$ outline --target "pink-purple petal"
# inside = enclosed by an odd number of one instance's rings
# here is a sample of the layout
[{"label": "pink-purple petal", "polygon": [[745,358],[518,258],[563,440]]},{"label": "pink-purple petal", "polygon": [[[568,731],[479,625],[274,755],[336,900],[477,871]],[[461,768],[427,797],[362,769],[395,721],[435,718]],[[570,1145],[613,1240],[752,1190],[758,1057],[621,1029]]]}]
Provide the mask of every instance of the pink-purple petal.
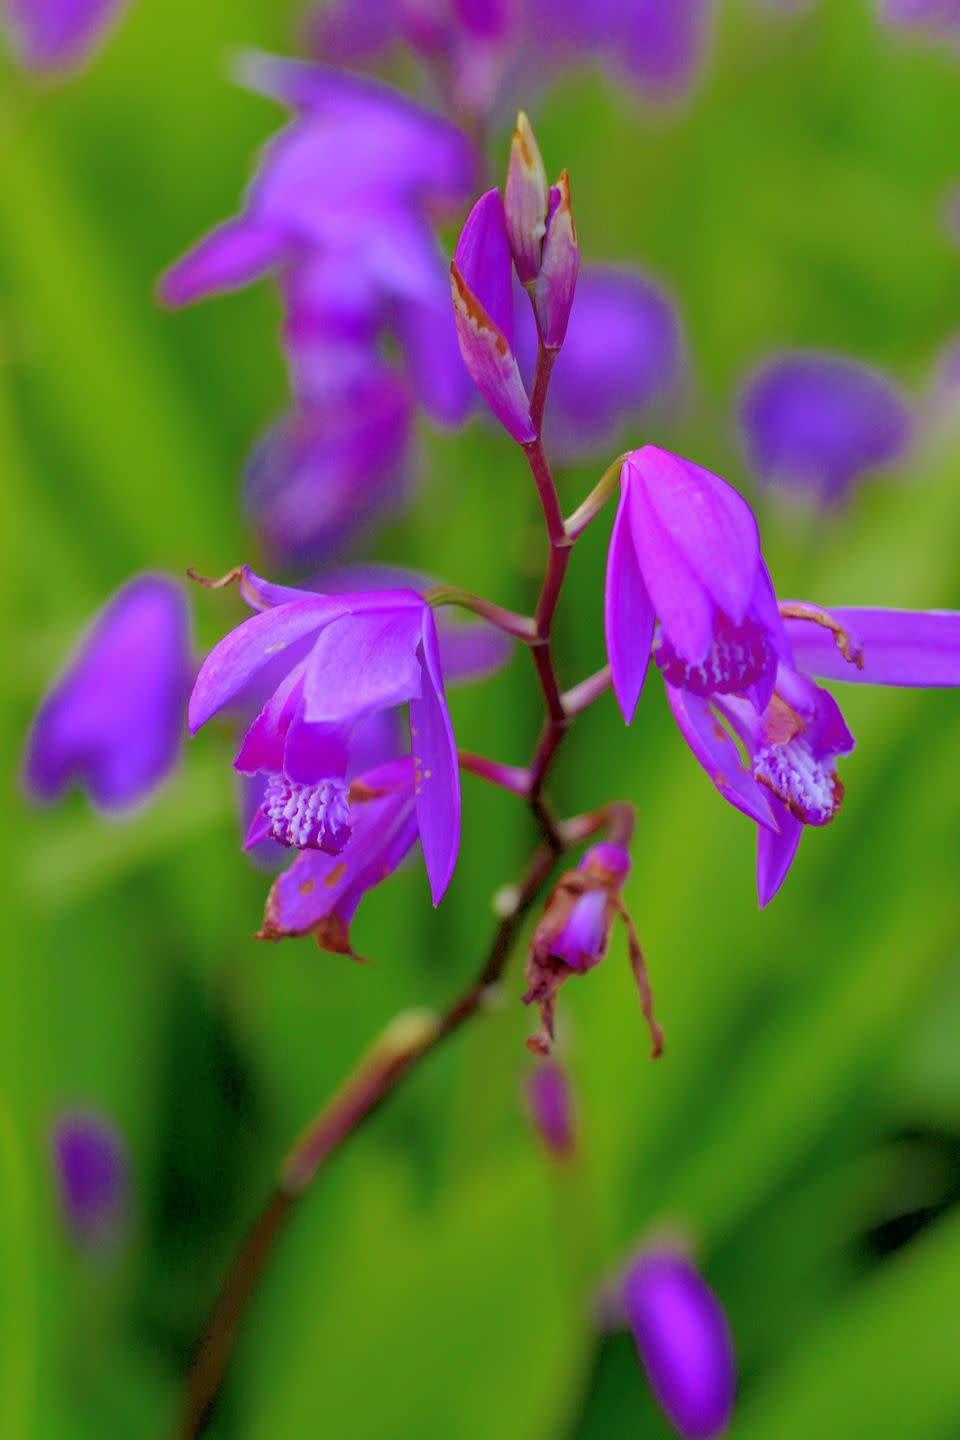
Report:
[{"label": "pink-purple petal", "polygon": [[283,233],[272,227],[242,217],[225,222],[206,235],[185,255],[171,266],[162,277],[158,286],[159,297],[169,307],[183,307],[205,297],[227,293],[245,286],[275,269],[291,256],[294,246]]},{"label": "pink-purple petal", "polygon": [[637,561],[630,520],[630,500],[628,489],[625,485],[621,491],[608,554],[604,603],[606,646],[611,669],[615,694],[626,724],[632,722],[650,662],[655,620],[654,610]]},{"label": "pink-purple petal", "polygon": [[436,631],[432,610],[425,607],[422,618],[422,643],[420,655],[424,672],[421,695],[410,703],[411,741],[415,764],[417,792],[417,816],[422,847],[434,904],[438,905],[448,886],[455,867],[460,841],[460,781],[457,748],[445,698]]},{"label": "pink-purple petal", "polygon": [[845,606],[829,608],[828,614],[862,643],[862,669],[844,659],[829,630],[805,620],[787,619],[786,630],[793,648],[797,668],[825,679],[857,683],[922,687],[951,687],[960,685],[960,612],[938,610],[920,611]]},{"label": "pink-purple petal", "polygon": [[694,756],[723,798],[762,827],[776,833],[777,824],[765,791],[743,764],[736,744],[719,720],[706,699],[668,685],[666,691],[669,705],[683,737]]},{"label": "pink-purple petal", "polygon": [[364,614],[351,613],[333,620],[319,634],[307,662],[304,684],[304,716],[309,723],[339,722],[346,719],[357,720],[377,710],[391,707],[419,697],[421,689],[421,669],[417,656],[421,630],[423,602],[401,609],[399,601],[409,592],[396,592],[383,608]]},{"label": "pink-purple petal", "polygon": [[759,904],[762,909],[773,899],[782,885],[791,866],[805,826],[777,798],[771,798],[771,805],[779,827],[777,833],[758,826],[757,871],[757,891]]}]

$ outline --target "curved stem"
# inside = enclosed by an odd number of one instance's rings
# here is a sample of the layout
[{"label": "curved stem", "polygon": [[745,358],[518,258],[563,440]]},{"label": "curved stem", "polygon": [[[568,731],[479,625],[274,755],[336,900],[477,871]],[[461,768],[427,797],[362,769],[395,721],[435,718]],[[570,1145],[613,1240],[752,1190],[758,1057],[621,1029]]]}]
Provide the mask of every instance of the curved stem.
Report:
[{"label": "curved stem", "polygon": [[617,488],[625,454],[620,454],[607,468],[594,488],[564,523],[565,534],[571,543],[577,539],[600,512]]},{"label": "curved stem", "polygon": [[483,618],[500,630],[528,645],[538,643],[536,624],[532,617],[518,614],[465,590],[452,586],[436,586],[426,592],[424,597],[433,608],[449,605],[455,605]]},{"label": "curved stem", "polygon": [[610,666],[606,665],[580,683],[563,694],[562,701],[566,714],[571,719],[589,707],[594,701],[612,687],[612,675]]},{"label": "curved stem", "polygon": [[479,754],[460,750],[458,754],[460,768],[512,793],[525,798],[529,796],[530,782],[529,771],[525,768],[506,765]]},{"label": "curved stem", "polygon": [[540,845],[532,856],[509,910],[501,919],[479,974],[468,988],[441,1016],[416,1011],[396,1019],[388,1026],[326,1106],[319,1112],[288,1155],[276,1184],[241,1247],[226,1278],[188,1376],[184,1404],[176,1433],[179,1440],[197,1440],[211,1420],[241,1325],[261,1275],[301,1196],[328,1160],[390,1096],[406,1073],[482,1007],[490,989],[502,978],[519,924],[546,884],[556,859],[553,850]]}]

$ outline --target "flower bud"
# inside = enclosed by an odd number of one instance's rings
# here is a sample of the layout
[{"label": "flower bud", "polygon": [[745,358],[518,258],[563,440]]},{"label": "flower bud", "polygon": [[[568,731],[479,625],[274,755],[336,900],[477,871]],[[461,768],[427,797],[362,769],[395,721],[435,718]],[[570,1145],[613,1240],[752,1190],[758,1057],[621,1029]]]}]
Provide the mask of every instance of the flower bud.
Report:
[{"label": "flower bud", "polygon": [[502,199],[496,189],[486,192],[473,207],[461,233],[451,270],[451,285],[457,336],[466,369],[494,415],[518,443],[526,444],[536,439],[536,429],[530,417],[530,406],[513,349],[512,264]]},{"label": "flower bud", "polygon": [[526,1100],[531,1121],[547,1149],[559,1159],[569,1155],[575,1147],[574,1114],[573,1099],[566,1071],[557,1063],[552,1061],[538,1064],[528,1075],[526,1085]]},{"label": "flower bud", "polygon": [[555,187],[551,188],[546,230],[543,244],[541,265],[534,287],[534,302],[543,344],[548,350],[559,350],[563,343],[574,295],[579,267],[579,250],[570,201],[568,173],[564,169]]},{"label": "flower bud", "polygon": [[55,1175],[64,1225],[78,1247],[85,1250],[104,1252],[122,1240],[129,1214],[130,1200],[129,1156],[121,1135],[107,1119],[94,1111],[76,1110],[64,1113],[54,1126],[51,1139]]},{"label": "flower bud", "polygon": [[735,1394],[735,1360],[729,1327],[719,1301],[689,1261],[678,1252],[664,1251],[642,1254],[627,1270],[622,1283],[622,1306],[654,1395],[671,1424],[685,1440],[707,1440],[721,1434],[729,1425]]},{"label": "flower bud", "polygon": [[520,110],[512,141],[504,192],[504,200],[507,234],[518,277],[524,285],[535,280],[540,270],[542,244],[546,231],[546,223],[550,194],[546,173],[541,154],[526,114]]}]

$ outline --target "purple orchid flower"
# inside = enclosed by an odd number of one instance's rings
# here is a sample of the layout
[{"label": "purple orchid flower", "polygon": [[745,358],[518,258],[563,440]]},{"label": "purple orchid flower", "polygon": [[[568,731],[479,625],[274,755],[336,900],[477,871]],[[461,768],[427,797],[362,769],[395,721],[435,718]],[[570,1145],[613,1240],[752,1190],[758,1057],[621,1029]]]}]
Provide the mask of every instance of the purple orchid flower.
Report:
[{"label": "purple orchid flower", "polygon": [[724,1433],[730,1423],[736,1390],[735,1358],[729,1326],[717,1297],[685,1256],[673,1250],[658,1249],[644,1253],[628,1269],[622,1281],[622,1305],[652,1389],[669,1422],[685,1440],[709,1440]]},{"label": "purple orchid flower", "polygon": [[271,585],[244,568],[239,575],[243,595],[258,612],[217,645],[202,666],[190,700],[189,719],[192,734],[225,706],[262,703],[262,708],[245,735],[234,765],[241,773],[271,776],[249,837],[252,844],[270,834],[282,844],[338,855],[349,847],[356,816],[346,776],[354,737],[360,723],[375,713],[408,703],[415,765],[414,810],[434,902],[439,903],[452,875],[459,845],[460,797],[457,752],[445,699],[433,612],[420,595],[402,589],[335,596]]},{"label": "purple orchid flower", "polygon": [[627,724],[633,718],[647,672],[657,620],[659,627],[656,661],[666,681],[697,694],[746,693],[758,712],[764,709],[772,693],[779,659],[789,659],[789,650],[768,572],[762,558],[756,522],[748,505],[728,484],[710,472],[656,447],[647,446],[626,456],[621,473],[621,496],[610,544],[606,584],[605,625],[614,689]]},{"label": "purple orchid flower", "polygon": [[123,1238],[129,1219],[131,1203],[130,1161],[126,1143],[114,1124],[94,1109],[69,1110],[59,1117],[52,1130],[51,1145],[53,1164],[64,1226],[76,1245],[84,1251],[101,1253],[114,1248]]},{"label": "purple orchid flower", "polygon": [[549,1152],[559,1159],[569,1157],[576,1145],[574,1106],[569,1079],[563,1067],[555,1060],[539,1062],[528,1074],[525,1087],[527,1107],[532,1124]]},{"label": "purple orchid flower", "polygon": [[15,57],[23,68],[40,72],[62,72],[74,70],[86,63],[104,41],[126,7],[129,0],[0,0],[0,25],[9,32]]},{"label": "purple orchid flower", "polygon": [[33,798],[46,803],[58,799],[72,780],[78,781],[97,807],[114,812],[135,805],[157,787],[173,769],[179,754],[192,671],[189,618],[182,588],[166,575],[143,575],[123,586],[100,612],[37,713],[28,741],[25,765],[25,782]]},{"label": "purple orchid flower", "polygon": [[866,366],[834,356],[800,353],[784,355],[760,369],[747,384],[739,405],[750,462],[764,482],[811,491],[826,506],[844,500],[856,482],[878,468],[892,465],[904,457],[911,438],[911,413],[903,396],[884,376]]}]

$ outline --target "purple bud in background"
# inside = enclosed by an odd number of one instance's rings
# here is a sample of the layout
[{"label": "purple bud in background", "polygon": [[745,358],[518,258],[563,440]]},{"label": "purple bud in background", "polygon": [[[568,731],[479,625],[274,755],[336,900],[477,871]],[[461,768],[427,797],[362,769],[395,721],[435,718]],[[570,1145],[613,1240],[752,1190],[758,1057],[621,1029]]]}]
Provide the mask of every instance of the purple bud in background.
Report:
[{"label": "purple bud in background", "polygon": [[860,363],[834,356],[799,352],[782,356],[755,372],[742,393],[739,409],[749,460],[763,482],[810,491],[825,505],[844,501],[853,485],[874,469],[892,465],[902,459],[910,443],[912,426],[909,406],[900,391],[881,374]]},{"label": "purple bud in background", "polygon": [[76,1245],[87,1251],[106,1251],[122,1241],[130,1216],[130,1163],[127,1147],[119,1131],[106,1117],[93,1110],[72,1110],[64,1113],[54,1125],[51,1137],[52,1159],[64,1226]]},{"label": "purple bud in background", "polygon": [[570,201],[568,172],[564,169],[555,187],[551,188],[546,232],[543,243],[542,260],[534,291],[534,302],[544,346],[550,350],[559,350],[563,343],[573,302],[579,268],[579,250]]},{"label": "purple bud in background", "polygon": [[573,1100],[567,1075],[559,1063],[545,1060],[529,1072],[526,1082],[526,1101],[532,1123],[549,1151],[558,1158],[564,1158],[573,1151],[575,1144],[574,1113]]},{"label": "purple bud in background", "polygon": [[57,800],[73,779],[81,784],[97,807],[117,811],[138,803],[166,777],[176,763],[185,726],[186,702],[193,674],[188,613],[183,589],[170,578],[160,574],[139,576],[120,589],[99,613],[61,676],[39,709],[26,747],[25,782],[35,800]]},{"label": "purple bud in background", "polygon": [[655,1397],[671,1424],[685,1440],[708,1440],[723,1433],[731,1419],[736,1384],[734,1352],[729,1328],[720,1303],[689,1261],[679,1253],[650,1251],[633,1262],[623,1278],[622,1306]]},{"label": "purple bud in background", "polygon": [[476,202],[461,232],[451,270],[451,286],[457,335],[466,370],[495,416],[519,444],[527,444],[537,438],[513,346],[513,272],[502,198],[496,189],[490,189]]},{"label": "purple bud in background", "polygon": [[507,233],[518,277],[524,285],[536,279],[541,267],[541,254],[550,199],[550,190],[542,157],[527,116],[520,110],[512,141],[504,192],[504,203]]},{"label": "purple bud in background", "polygon": [[101,43],[126,6],[127,0],[0,0],[0,25],[9,31],[16,60],[26,69],[47,72],[60,72],[74,69],[85,63]]},{"label": "purple bud in background", "polygon": [[960,3],[956,0],[880,0],[880,17],[883,22],[893,27],[926,31],[931,38],[957,41],[960,37]]}]

